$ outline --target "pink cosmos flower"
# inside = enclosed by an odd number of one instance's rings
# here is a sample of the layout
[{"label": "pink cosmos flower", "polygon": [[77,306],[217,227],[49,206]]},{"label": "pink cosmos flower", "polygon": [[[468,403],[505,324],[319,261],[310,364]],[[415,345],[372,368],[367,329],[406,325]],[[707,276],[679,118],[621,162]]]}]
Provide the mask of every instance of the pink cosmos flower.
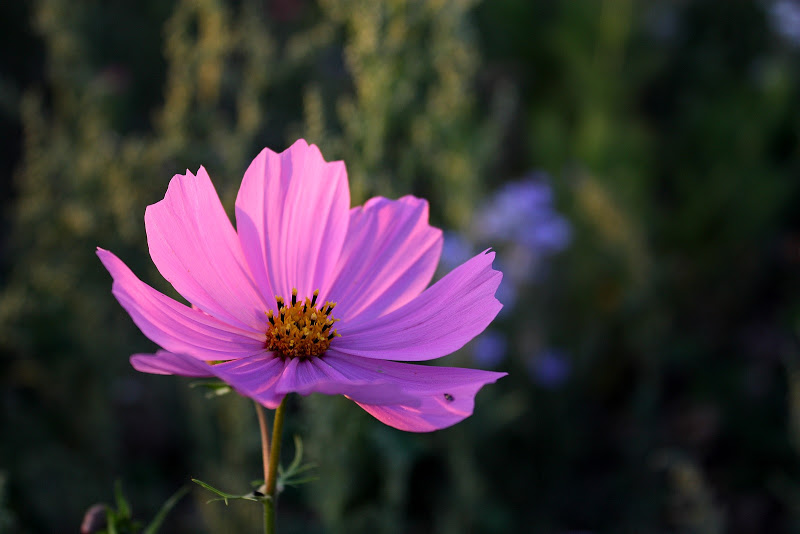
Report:
[{"label": "pink cosmos flower", "polygon": [[153,355],[137,354],[130,358],[135,369],[147,373],[219,378],[270,409],[276,407],[287,393],[343,394],[382,422],[405,431],[424,432],[449,427],[472,414],[476,391],[507,373],[400,363],[435,359],[455,351],[485,329],[502,307],[494,295],[503,275],[491,268],[494,252],[478,254],[427,289],[442,249],[442,232],[428,224],[428,202],[408,195],[396,201],[378,197],[350,210],[349,188],[344,162],[325,162],[318,148],[300,139],[280,155],[265,148],[247,168],[235,205],[236,229],[231,225],[205,169],[173,177],[163,200],[146,208],[145,222],[150,254],[159,271],[192,306],[181,304],[140,281],[113,253],[98,248],[97,254],[114,279],[112,292],[144,334],[163,349]]}]

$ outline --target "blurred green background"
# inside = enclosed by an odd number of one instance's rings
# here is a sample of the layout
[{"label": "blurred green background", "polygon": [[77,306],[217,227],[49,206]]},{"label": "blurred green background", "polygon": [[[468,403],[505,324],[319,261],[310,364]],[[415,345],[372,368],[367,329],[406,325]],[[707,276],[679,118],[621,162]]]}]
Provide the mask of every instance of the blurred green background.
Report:
[{"label": "blurred green background", "polygon": [[[113,250],[150,284],[172,293],[148,258],[143,221],[144,207],[161,199],[173,174],[205,165],[229,210],[245,167],[264,145],[281,151],[299,136],[319,145],[326,158],[346,160],[354,205],[374,195],[416,194],[430,199],[433,223],[446,229],[445,267],[491,245],[506,276],[500,298],[507,306],[485,336],[437,363],[507,370],[511,375],[478,394],[475,415],[452,428],[428,435],[406,434],[384,426],[341,397],[293,398],[288,420],[286,455],[294,433],[302,436],[321,480],[282,494],[278,526],[283,533],[800,533],[800,210],[800,3],[788,0],[738,1],[324,0],[68,1],[0,2],[0,450],[0,533],[75,533],[88,506],[112,501],[114,481],[120,479],[138,518],[148,520],[172,493],[194,476],[232,492],[247,491],[261,468],[255,412],[249,402],[232,395],[209,401],[185,379],[138,374],[128,364],[129,354],[154,349],[110,294],[110,279],[93,253],[96,245]],[[252,503],[204,504],[211,495],[196,486],[171,515],[162,532],[260,532],[260,507]]]}]

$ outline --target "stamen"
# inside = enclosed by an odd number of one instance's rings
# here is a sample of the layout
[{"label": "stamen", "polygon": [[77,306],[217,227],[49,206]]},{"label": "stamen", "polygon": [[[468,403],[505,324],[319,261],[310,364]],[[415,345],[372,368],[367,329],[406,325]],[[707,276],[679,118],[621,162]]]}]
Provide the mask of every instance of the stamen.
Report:
[{"label": "stamen", "polygon": [[326,301],[324,305],[317,307],[319,290],[314,291],[311,298],[298,296],[298,289],[293,288],[290,303],[280,296],[276,296],[275,300],[278,305],[277,311],[267,310],[268,325],[266,335],[265,348],[282,358],[297,358],[306,359],[316,356],[321,357],[329,347],[332,339],[340,336],[332,327],[338,320],[331,316],[331,312],[337,304]]}]

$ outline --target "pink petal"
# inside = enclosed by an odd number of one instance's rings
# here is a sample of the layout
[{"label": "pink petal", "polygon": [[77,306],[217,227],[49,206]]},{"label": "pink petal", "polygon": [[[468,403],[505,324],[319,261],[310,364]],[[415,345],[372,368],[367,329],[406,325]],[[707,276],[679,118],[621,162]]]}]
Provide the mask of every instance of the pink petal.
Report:
[{"label": "pink petal", "polygon": [[147,337],[163,348],[171,352],[184,354],[203,360],[225,360],[243,357],[264,351],[265,335],[237,328],[208,315],[179,303],[157,291],[137,278],[123,262],[110,252],[98,248],[97,254],[113,278],[112,292],[140,329]]},{"label": "pink petal", "polygon": [[211,371],[217,376],[242,394],[255,400],[271,409],[275,409],[280,403],[284,395],[275,393],[275,385],[280,378],[286,365],[283,360],[270,353],[265,353],[211,366]]},{"label": "pink petal", "polygon": [[325,356],[321,358],[281,360],[269,353],[211,366],[211,371],[242,394],[255,399],[270,408],[274,408],[287,393],[295,393],[306,395],[317,393],[332,395],[342,394],[359,401],[377,405],[389,403],[405,402],[413,405],[417,402],[412,395],[403,392],[398,385],[381,379],[381,374],[373,372],[366,372],[361,367],[348,365],[347,361],[350,357]]},{"label": "pink petal", "polygon": [[[181,295],[200,309],[226,323],[260,332],[265,331],[267,307],[249,272],[236,234],[220,202],[217,194],[205,169],[201,167],[196,177],[190,173],[173,177],[163,200],[148,207],[144,216],[151,257],[161,273]],[[265,288],[267,297],[272,300],[271,289]]]},{"label": "pink petal", "polygon": [[335,358],[345,362],[351,373],[385,382],[388,386],[394,385],[413,398],[415,402],[399,401],[393,404],[374,404],[353,398],[366,411],[387,425],[406,431],[426,432],[445,428],[461,421],[473,413],[475,395],[486,384],[493,383],[506,374],[472,369],[407,364],[341,355],[330,349],[323,359],[332,363]]},{"label": "pink petal", "polygon": [[176,375],[192,377],[209,377],[214,376],[208,363],[198,360],[190,356],[163,351],[158,351],[155,355],[145,354],[135,354],[131,356],[130,361],[133,367],[140,372],[165,375]]},{"label": "pink petal", "polygon": [[255,159],[246,171],[236,202],[237,227],[242,248],[254,278],[262,288],[270,286],[274,293],[288,298],[293,288],[297,288],[301,297],[310,296],[315,289],[321,289],[320,299],[324,298],[340,253],[348,225],[349,189],[344,162],[325,162],[318,148],[299,139],[288,149],[279,155],[265,148]]},{"label": "pink petal", "polygon": [[494,295],[502,277],[501,273],[492,269],[493,252],[483,252],[455,269],[416,298],[389,314],[373,319],[343,325],[338,328],[341,337],[333,339],[331,347],[342,353],[386,360],[419,361],[441,357],[458,349],[485,329],[502,307]]},{"label": "pink petal", "polygon": [[335,316],[343,321],[356,318],[370,318],[380,316],[398,308],[420,294],[430,282],[439,260],[442,246],[442,231],[428,225],[428,202],[411,196],[407,196],[395,201],[379,197],[371,199],[361,208],[353,208],[350,212],[348,231],[339,261],[336,278],[327,298],[338,303]]},{"label": "pink petal", "polygon": [[320,393],[330,395],[343,394],[354,400],[378,405],[403,401],[416,404],[415,399],[402,391],[398,384],[388,383],[380,374],[358,366],[351,365],[349,356],[337,356],[331,352],[322,357],[305,360],[294,359],[289,363],[276,389],[280,394],[293,392],[305,395],[312,393]]}]

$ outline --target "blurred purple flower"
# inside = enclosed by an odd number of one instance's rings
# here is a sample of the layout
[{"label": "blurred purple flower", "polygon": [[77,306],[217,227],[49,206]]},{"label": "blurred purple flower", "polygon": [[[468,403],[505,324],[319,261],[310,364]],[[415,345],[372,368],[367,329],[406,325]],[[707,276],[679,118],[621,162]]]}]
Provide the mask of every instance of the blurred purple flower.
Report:
[{"label": "blurred purple flower", "polygon": [[[499,286],[496,293],[496,298],[504,305],[500,311],[499,316],[506,315],[512,311],[517,300],[518,289],[515,282],[520,279],[520,274],[516,271],[519,269],[514,269],[514,273],[507,271],[501,271],[510,275],[504,277]],[[514,261],[513,255],[509,255],[509,263],[498,259],[496,260],[498,267],[502,265],[507,269],[513,267],[518,268],[522,263]],[[525,273],[526,278],[529,273]]]},{"label": "blurred purple flower", "polygon": [[561,251],[569,244],[571,237],[571,229],[567,220],[555,211],[553,205],[553,195],[546,173],[534,172],[519,181],[507,183],[479,211],[476,219],[479,237],[484,239],[509,241],[524,247],[537,256],[545,256]]},{"label": "blurred purple flower", "polygon": [[652,36],[661,41],[667,41],[672,40],[679,34],[680,26],[680,22],[675,5],[671,3],[654,3],[646,9],[644,20],[644,26]]},{"label": "blurred purple flower", "polygon": [[494,330],[487,330],[480,336],[475,341],[473,345],[473,353],[475,361],[483,367],[493,368],[497,366],[505,360],[507,355],[507,348],[508,344],[505,336]]},{"label": "blurred purple flower", "polygon": [[795,46],[800,45],[800,1],[794,0],[779,0],[772,3],[769,9],[769,13],[772,25],[776,32],[781,35]]},{"label": "blurred purple flower", "polygon": [[107,527],[107,505],[103,504],[94,504],[86,511],[81,524],[80,529],[80,534],[90,534],[97,533],[102,531],[105,532]]},{"label": "blurred purple flower", "polygon": [[475,249],[474,244],[464,235],[460,233],[449,231],[445,231],[443,237],[443,243],[440,261],[440,267],[444,272],[448,272],[468,259],[474,256],[473,250]]},{"label": "blurred purple flower", "polygon": [[567,247],[571,239],[571,227],[567,219],[556,212],[553,205],[554,199],[548,176],[541,172],[531,172],[521,180],[507,183],[477,208],[472,229],[463,233],[445,231],[440,273],[446,272],[461,264],[489,244],[496,244],[500,254],[497,261],[505,275],[497,291],[497,298],[505,305],[499,314],[506,315],[513,309],[521,286],[535,280],[543,274],[543,260]]},{"label": "blurred purple flower", "polygon": [[571,364],[565,353],[557,349],[548,349],[538,355],[530,360],[528,365],[528,369],[532,379],[537,383],[542,386],[549,389],[554,389],[559,387],[565,383],[571,372]]}]

